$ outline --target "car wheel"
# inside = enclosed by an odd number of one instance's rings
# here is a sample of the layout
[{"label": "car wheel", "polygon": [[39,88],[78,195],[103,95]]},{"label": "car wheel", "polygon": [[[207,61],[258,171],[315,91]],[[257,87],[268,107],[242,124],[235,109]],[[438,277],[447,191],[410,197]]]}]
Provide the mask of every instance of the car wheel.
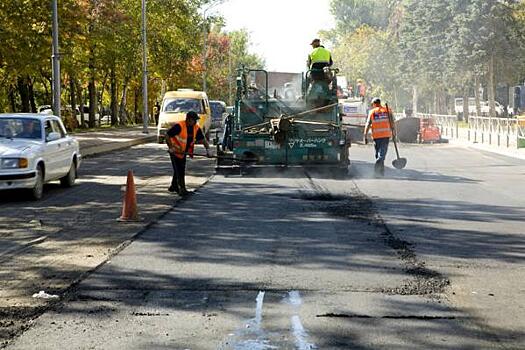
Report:
[{"label": "car wheel", "polygon": [[73,161],[70,168],[69,173],[68,171],[67,175],[60,179],[61,185],[64,187],[71,187],[74,185],[77,175],[76,169],[76,165],[74,161]]},{"label": "car wheel", "polygon": [[33,200],[39,200],[41,199],[43,195],[44,181],[44,173],[41,165],[37,165],[36,176],[36,181],[34,186],[31,190],[31,196]]}]

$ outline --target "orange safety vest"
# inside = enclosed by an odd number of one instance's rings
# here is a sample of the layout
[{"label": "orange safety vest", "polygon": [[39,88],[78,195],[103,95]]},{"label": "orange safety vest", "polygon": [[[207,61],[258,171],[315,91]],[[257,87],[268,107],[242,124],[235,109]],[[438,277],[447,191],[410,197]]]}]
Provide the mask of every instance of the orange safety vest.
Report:
[{"label": "orange safety vest", "polygon": [[371,119],[372,137],[373,139],[386,138],[390,138],[392,135],[391,125],[390,123],[389,112],[391,112],[384,107],[375,107],[371,112]]},{"label": "orange safety vest", "polygon": [[[175,136],[170,138],[172,144],[175,149],[175,156],[180,159],[184,158],[186,150],[188,137],[188,130],[187,126],[186,121],[182,121],[177,123],[181,128],[181,132]],[[193,139],[188,149],[188,154],[193,157],[194,146],[197,135],[199,127],[196,123],[193,128]]]}]

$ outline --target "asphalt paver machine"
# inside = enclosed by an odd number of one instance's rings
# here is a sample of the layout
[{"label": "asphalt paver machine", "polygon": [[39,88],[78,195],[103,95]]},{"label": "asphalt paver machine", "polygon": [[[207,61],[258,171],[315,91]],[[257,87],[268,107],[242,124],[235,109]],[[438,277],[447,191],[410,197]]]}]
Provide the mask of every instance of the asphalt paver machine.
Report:
[{"label": "asphalt paver machine", "polygon": [[347,174],[349,162],[348,150],[350,141],[340,119],[337,95],[336,71],[328,68],[320,71],[311,70],[302,74],[301,91],[300,97],[295,100],[286,100],[280,97],[276,91],[269,91],[268,71],[244,68],[238,69],[236,98],[233,113],[226,118],[223,137],[217,148],[218,153],[217,171],[222,172],[238,168],[242,169],[262,167],[296,167],[317,168],[337,174]]}]

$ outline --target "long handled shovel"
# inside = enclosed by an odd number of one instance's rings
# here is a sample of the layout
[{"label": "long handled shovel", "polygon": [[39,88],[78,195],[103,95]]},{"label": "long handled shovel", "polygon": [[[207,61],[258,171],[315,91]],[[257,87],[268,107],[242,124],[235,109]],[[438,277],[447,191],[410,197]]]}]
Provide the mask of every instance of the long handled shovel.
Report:
[{"label": "long handled shovel", "polygon": [[[402,158],[400,157],[397,145],[395,134],[392,137],[395,148],[397,158],[392,161],[392,165],[397,169],[404,169],[407,163],[407,159],[406,158]],[[394,122],[392,117],[391,116],[388,104],[386,104],[386,108],[388,112],[392,130],[394,127]]]}]

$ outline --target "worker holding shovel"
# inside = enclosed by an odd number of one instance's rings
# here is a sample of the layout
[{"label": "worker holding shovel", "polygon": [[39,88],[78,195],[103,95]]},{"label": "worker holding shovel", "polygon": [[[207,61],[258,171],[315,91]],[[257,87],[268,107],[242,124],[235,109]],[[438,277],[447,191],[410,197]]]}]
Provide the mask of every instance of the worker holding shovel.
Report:
[{"label": "worker holding shovel", "polygon": [[395,132],[392,114],[392,112],[387,106],[383,107],[379,98],[374,98],[372,101],[372,109],[369,113],[364,133],[364,139],[365,145],[368,141],[367,136],[371,128],[375,147],[375,155],[376,161],[374,169],[376,176],[384,176],[384,163],[387,154],[390,138],[394,135],[393,139],[396,149],[397,159],[393,161],[393,165],[398,169],[402,169],[406,164],[406,159],[400,158],[395,141]]},{"label": "worker holding shovel", "polygon": [[209,144],[197,123],[199,116],[196,112],[191,111],[186,114],[185,121],[178,122],[168,130],[166,140],[173,168],[173,175],[171,185],[167,191],[176,192],[183,197],[188,194],[185,184],[186,155],[193,157],[194,147],[195,143],[201,143],[205,146],[207,156],[212,157],[209,148]]}]

